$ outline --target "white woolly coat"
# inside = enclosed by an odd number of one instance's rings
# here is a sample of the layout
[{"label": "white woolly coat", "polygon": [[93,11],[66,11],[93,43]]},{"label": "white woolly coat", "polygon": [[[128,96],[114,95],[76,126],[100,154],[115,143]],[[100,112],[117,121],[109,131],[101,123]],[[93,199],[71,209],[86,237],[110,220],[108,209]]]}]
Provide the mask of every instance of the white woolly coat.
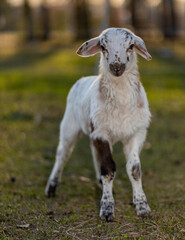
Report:
[{"label": "white woolly coat", "polygon": [[[108,73],[104,73],[97,76],[84,77],[76,82],[70,91],[67,101],[67,109],[66,114],[71,114],[73,125],[75,121],[75,128],[77,128],[94,139],[99,138],[106,140],[113,144],[118,141],[126,141],[136,133],[140,132],[146,135],[146,129],[149,125],[151,115],[149,109],[145,91],[139,80],[139,74],[136,66],[128,70],[120,77],[114,77]],[[91,122],[95,129],[91,135]]]}]

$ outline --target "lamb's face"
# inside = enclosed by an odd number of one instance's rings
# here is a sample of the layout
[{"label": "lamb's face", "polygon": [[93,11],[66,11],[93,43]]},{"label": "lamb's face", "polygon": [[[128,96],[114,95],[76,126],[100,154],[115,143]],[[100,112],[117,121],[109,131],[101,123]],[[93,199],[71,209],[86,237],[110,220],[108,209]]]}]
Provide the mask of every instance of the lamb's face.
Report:
[{"label": "lamb's face", "polygon": [[113,75],[117,77],[121,76],[125,70],[128,70],[135,62],[134,50],[136,52],[146,59],[151,61],[151,57],[147,50],[143,40],[137,36],[127,29],[123,28],[109,28],[101,33],[98,37],[91,39],[87,41],[78,49],[77,53],[81,56],[86,57],[91,56],[99,52],[103,55],[101,60],[104,60],[100,63],[103,64],[102,70],[108,71]]},{"label": "lamb's face", "polygon": [[109,29],[102,33],[100,37],[100,45],[104,60],[111,74],[118,77],[122,75],[124,71],[130,68],[133,59],[134,45],[134,38],[132,34],[128,31],[127,30],[118,28],[118,29],[112,28],[114,29]]}]

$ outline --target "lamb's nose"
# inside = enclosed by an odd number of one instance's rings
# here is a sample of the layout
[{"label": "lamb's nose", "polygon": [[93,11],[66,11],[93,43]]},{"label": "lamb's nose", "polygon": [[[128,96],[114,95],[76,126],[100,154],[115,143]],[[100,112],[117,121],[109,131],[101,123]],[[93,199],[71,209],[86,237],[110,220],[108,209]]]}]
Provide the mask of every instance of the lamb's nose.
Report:
[{"label": "lamb's nose", "polygon": [[115,70],[119,71],[121,68],[121,64],[118,62],[114,63],[113,66],[114,70]]},{"label": "lamb's nose", "polygon": [[124,73],[125,68],[125,64],[117,62],[113,62],[115,63],[109,65],[111,71],[114,75],[118,76],[122,75],[123,71]]}]

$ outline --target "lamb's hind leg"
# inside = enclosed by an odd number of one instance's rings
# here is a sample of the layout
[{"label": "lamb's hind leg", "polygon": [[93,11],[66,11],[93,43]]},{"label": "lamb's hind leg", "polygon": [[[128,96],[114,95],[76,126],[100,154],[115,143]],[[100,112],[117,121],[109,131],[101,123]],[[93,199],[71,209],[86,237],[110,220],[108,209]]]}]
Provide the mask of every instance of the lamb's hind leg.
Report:
[{"label": "lamb's hind leg", "polygon": [[51,197],[51,196],[55,196],[57,186],[60,181],[64,166],[68,159],[73,149],[74,144],[78,136],[80,131],[74,119],[71,115],[67,114],[66,114],[61,124],[60,129],[60,137],[59,144],[57,150],[56,156],[56,160],[50,176],[47,183],[45,191],[46,196]]},{"label": "lamb's hind leg", "polygon": [[124,147],[125,155],[126,155],[127,163],[126,167],[128,175],[132,185],[133,191],[133,204],[135,205],[137,214],[139,216],[145,216],[149,215],[151,211],[149,206],[144,192],[142,186],[141,171],[141,167],[140,163],[139,154],[146,136],[146,131],[141,131],[143,132],[140,132],[126,143]]}]

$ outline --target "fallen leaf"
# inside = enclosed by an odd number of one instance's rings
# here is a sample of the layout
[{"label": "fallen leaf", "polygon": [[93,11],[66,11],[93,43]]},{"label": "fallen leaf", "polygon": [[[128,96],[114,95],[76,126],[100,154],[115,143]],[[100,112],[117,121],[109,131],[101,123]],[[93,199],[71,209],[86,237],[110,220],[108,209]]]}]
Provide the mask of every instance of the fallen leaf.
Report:
[{"label": "fallen leaf", "polygon": [[17,225],[18,228],[27,228],[31,225],[29,224],[26,224],[22,225]]},{"label": "fallen leaf", "polygon": [[129,236],[133,238],[137,238],[140,237],[140,234],[136,232],[133,232],[129,233]]},{"label": "fallen leaf", "polygon": [[90,179],[83,176],[80,176],[79,179],[84,182],[90,182],[91,180]]}]

